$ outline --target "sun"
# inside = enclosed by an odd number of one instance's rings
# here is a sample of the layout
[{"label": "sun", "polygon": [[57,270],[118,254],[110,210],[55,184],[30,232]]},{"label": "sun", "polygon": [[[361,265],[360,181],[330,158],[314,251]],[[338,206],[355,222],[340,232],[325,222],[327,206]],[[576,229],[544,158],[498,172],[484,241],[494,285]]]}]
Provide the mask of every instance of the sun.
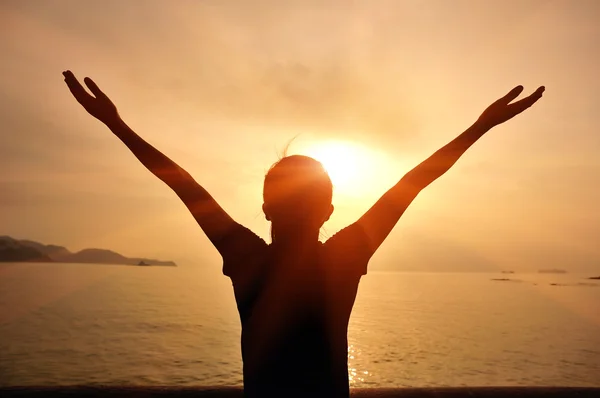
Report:
[{"label": "sun", "polygon": [[319,145],[310,150],[308,155],[316,159],[321,162],[327,171],[335,186],[345,186],[352,182],[356,178],[359,171],[358,162],[357,149],[347,144],[341,143],[329,143]]},{"label": "sun", "polygon": [[326,141],[322,142],[315,142],[305,148],[302,152],[308,156],[312,157],[321,162],[328,173],[332,181],[336,195],[340,194],[344,196],[359,197],[365,189],[370,189],[377,180],[378,177],[383,170],[377,170],[377,166],[381,163],[376,153],[363,146],[347,141]]}]

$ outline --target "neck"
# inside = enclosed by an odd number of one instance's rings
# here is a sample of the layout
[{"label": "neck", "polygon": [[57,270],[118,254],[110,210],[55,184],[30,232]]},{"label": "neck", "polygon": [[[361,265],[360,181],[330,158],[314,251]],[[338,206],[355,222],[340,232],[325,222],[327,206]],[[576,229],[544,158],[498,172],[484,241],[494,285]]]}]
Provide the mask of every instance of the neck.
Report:
[{"label": "neck", "polygon": [[274,224],[272,226],[272,243],[278,246],[301,247],[318,242],[319,234],[319,228],[312,228],[296,226],[288,226],[284,227],[280,225]]}]

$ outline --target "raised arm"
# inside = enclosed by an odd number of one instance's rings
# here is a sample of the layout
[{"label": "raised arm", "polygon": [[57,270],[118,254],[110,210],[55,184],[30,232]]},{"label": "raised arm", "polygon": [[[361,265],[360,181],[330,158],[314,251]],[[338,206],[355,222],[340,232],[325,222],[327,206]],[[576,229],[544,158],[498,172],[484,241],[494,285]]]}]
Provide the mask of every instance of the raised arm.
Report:
[{"label": "raised arm", "polygon": [[89,113],[102,122],[124,143],[144,166],[173,190],[184,203],[213,244],[217,246],[224,236],[234,227],[238,225],[219,205],[204,188],[193,179],[191,175],[162,153],[144,140],[125,124],[119,115],[115,106],[112,102],[98,87],[91,79],[87,77],[83,80],[93,95],[89,94],[70,71],[63,72],[67,86],[75,98],[85,109]]},{"label": "raised arm", "polygon": [[506,95],[496,101],[486,109],[475,123],[460,135],[409,172],[394,186],[381,197],[357,222],[365,232],[369,241],[370,249],[374,252],[386,238],[406,209],[418,194],[422,190],[450,169],[467,149],[493,127],[510,119],[531,106],[541,97],[545,87],[540,87],[532,95],[513,103],[509,103],[517,98],[523,90],[522,85],[513,89]]}]

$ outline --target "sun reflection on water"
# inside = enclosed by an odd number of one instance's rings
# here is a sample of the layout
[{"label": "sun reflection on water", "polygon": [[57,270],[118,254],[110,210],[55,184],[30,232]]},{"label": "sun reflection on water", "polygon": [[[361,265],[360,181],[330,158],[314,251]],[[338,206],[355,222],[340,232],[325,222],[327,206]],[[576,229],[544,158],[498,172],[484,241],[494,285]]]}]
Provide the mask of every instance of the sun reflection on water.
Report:
[{"label": "sun reflection on water", "polygon": [[349,381],[351,386],[355,386],[360,383],[364,383],[367,377],[371,376],[370,371],[358,369],[357,363],[361,354],[361,350],[351,343],[348,347],[348,373]]}]

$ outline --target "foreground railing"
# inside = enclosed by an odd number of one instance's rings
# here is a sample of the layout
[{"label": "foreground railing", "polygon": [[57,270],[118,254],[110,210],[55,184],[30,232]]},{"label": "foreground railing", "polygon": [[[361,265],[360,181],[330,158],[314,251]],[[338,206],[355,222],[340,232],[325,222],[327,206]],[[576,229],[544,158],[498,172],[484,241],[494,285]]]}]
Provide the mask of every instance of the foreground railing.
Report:
[{"label": "foreground railing", "polygon": [[[50,397],[87,397],[91,398],[102,397],[120,398],[129,397],[141,398],[190,397],[203,397],[226,398],[243,397],[242,389],[238,387],[156,387],[136,386],[126,387],[104,386],[65,386],[63,387],[0,387],[0,397],[5,398]],[[485,398],[518,397],[535,398],[539,397],[548,398],[570,397],[583,398],[600,398],[600,387],[450,387],[432,388],[367,388],[353,389],[351,394],[352,398],[391,398],[395,397],[410,398],[454,398],[458,397]]]}]

